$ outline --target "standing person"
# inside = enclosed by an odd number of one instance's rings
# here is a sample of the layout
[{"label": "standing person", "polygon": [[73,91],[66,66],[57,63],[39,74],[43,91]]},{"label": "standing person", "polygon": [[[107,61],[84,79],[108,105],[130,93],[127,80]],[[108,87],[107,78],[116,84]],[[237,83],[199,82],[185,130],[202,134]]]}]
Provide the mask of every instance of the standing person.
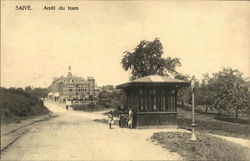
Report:
[{"label": "standing person", "polygon": [[69,108],[67,104],[66,106],[66,110],[68,111],[68,107]]},{"label": "standing person", "polygon": [[129,118],[128,123],[128,127],[131,128],[133,127],[133,112],[131,108],[129,108],[129,113],[128,120]]},{"label": "standing person", "polygon": [[108,115],[108,119],[109,129],[111,129],[112,128],[113,116],[111,111]]}]

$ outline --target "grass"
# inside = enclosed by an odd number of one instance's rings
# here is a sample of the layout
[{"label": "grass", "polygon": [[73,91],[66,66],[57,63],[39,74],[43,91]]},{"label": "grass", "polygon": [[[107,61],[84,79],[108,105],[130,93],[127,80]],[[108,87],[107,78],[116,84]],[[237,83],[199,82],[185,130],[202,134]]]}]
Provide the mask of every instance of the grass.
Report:
[{"label": "grass", "polygon": [[186,159],[189,160],[204,160],[225,161],[223,160],[232,161],[238,161],[249,160],[250,156],[250,149],[244,147],[240,145],[229,142],[220,138],[216,138],[216,137],[205,134],[199,134],[197,135],[198,139],[198,141],[194,142],[189,141],[191,134],[192,133],[172,132],[160,132],[158,133],[154,133],[151,138],[154,142],[155,141],[161,145],[162,147],[167,149],[173,152],[176,152]]},{"label": "grass", "polygon": [[246,119],[240,119],[242,118],[236,119],[236,118],[221,116],[223,117],[217,116],[213,118],[215,119],[226,122],[234,123],[243,124],[250,125],[250,120]]},{"label": "grass", "polygon": [[7,123],[15,121],[18,119],[23,119],[39,115],[46,114],[50,113],[50,112],[44,105],[42,100],[32,94],[22,91],[16,89],[12,89],[0,88],[1,100],[1,123]]},{"label": "grass", "polygon": [[[217,121],[209,120],[211,121],[205,120],[196,120],[196,124],[197,124],[196,130],[203,132],[227,136],[244,138],[249,139],[250,139],[250,126],[248,125],[243,125]],[[179,128],[187,129],[191,129],[191,119],[183,118],[178,118],[178,119],[177,123]]]},{"label": "grass", "polygon": [[[231,118],[224,116],[225,117],[220,117],[219,118],[217,114],[207,114],[195,112],[195,122],[197,123],[198,127],[196,127],[197,130],[202,132],[206,132],[214,134],[236,137],[237,137],[250,139],[250,124],[248,124],[248,120],[246,119],[242,120],[238,120],[236,121]],[[178,108],[178,126],[179,128],[190,129],[192,114],[191,116],[191,112],[184,108]]]},{"label": "grass", "polygon": [[[233,112],[229,112],[220,114],[218,110],[214,109],[213,110],[209,109],[207,114],[204,112],[205,108],[205,107],[201,105],[197,105],[195,108],[196,116],[202,116],[203,119],[205,115],[205,118],[220,120],[222,121],[235,123],[244,124],[250,124],[250,114],[248,113],[239,113],[239,118],[237,119],[235,118],[235,114],[233,110]],[[192,105],[186,103],[183,109],[181,105],[178,105],[178,112],[179,112],[185,117],[189,116],[187,117],[191,118],[191,115],[185,115],[188,114],[186,113],[191,114],[192,109]]]}]

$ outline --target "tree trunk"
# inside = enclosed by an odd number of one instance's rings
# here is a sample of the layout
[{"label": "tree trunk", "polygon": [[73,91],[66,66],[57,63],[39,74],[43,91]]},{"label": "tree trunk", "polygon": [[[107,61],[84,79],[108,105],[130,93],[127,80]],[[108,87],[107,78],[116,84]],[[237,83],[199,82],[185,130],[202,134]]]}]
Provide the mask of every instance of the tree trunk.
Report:
[{"label": "tree trunk", "polygon": [[209,106],[205,105],[205,112],[207,115],[208,111],[208,107]]},{"label": "tree trunk", "polygon": [[182,107],[183,109],[184,107],[184,101],[183,100],[181,101]]},{"label": "tree trunk", "polygon": [[236,119],[238,119],[238,108],[236,108]]},{"label": "tree trunk", "polygon": [[223,115],[222,114],[222,110],[219,110],[219,116]]}]

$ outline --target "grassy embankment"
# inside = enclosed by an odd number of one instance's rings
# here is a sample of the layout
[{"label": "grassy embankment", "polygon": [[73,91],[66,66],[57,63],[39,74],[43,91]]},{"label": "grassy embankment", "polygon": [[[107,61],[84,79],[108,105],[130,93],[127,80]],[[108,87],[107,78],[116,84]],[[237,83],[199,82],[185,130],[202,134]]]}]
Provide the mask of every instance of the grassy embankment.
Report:
[{"label": "grassy embankment", "polygon": [[[201,132],[206,132],[214,134],[236,137],[237,137],[250,139],[250,120],[245,118],[246,119],[239,119],[237,120],[232,117],[229,115],[224,115],[220,116],[216,113],[211,113],[205,114],[201,111],[196,111],[195,116],[197,125],[196,129]],[[184,108],[179,108],[178,111],[178,127],[187,129],[185,128],[191,129],[190,124],[191,126],[191,120],[192,116],[191,114],[190,107],[186,107]]]},{"label": "grassy embankment", "polygon": [[1,100],[1,123],[8,123],[10,122],[17,121],[17,119],[24,119],[33,117],[39,115],[46,114],[50,112],[44,105],[42,100],[41,100],[37,97],[31,94],[21,90],[13,89],[0,88]]},{"label": "grassy embankment", "polygon": [[155,141],[161,145],[162,147],[167,149],[173,152],[177,152],[178,153],[183,157],[188,160],[209,160],[220,161],[225,160],[230,161],[249,160],[250,156],[250,149],[237,144],[235,144],[219,138],[205,134],[198,134],[198,141],[194,142],[189,141],[191,134],[192,133],[172,132],[161,132],[157,133],[153,133],[155,134],[150,138],[154,141]]}]

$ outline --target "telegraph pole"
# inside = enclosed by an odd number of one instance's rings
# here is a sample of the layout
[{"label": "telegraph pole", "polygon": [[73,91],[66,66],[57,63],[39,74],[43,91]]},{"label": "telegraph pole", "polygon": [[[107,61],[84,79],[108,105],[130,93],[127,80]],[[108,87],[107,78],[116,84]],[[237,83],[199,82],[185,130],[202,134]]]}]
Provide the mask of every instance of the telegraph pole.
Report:
[{"label": "telegraph pole", "polygon": [[194,76],[191,81],[191,85],[192,95],[192,122],[191,126],[192,128],[192,132],[191,139],[189,140],[194,141],[198,140],[197,139],[195,131],[195,125],[196,127],[195,118],[194,112],[195,114],[194,107],[194,89],[195,83]]}]

